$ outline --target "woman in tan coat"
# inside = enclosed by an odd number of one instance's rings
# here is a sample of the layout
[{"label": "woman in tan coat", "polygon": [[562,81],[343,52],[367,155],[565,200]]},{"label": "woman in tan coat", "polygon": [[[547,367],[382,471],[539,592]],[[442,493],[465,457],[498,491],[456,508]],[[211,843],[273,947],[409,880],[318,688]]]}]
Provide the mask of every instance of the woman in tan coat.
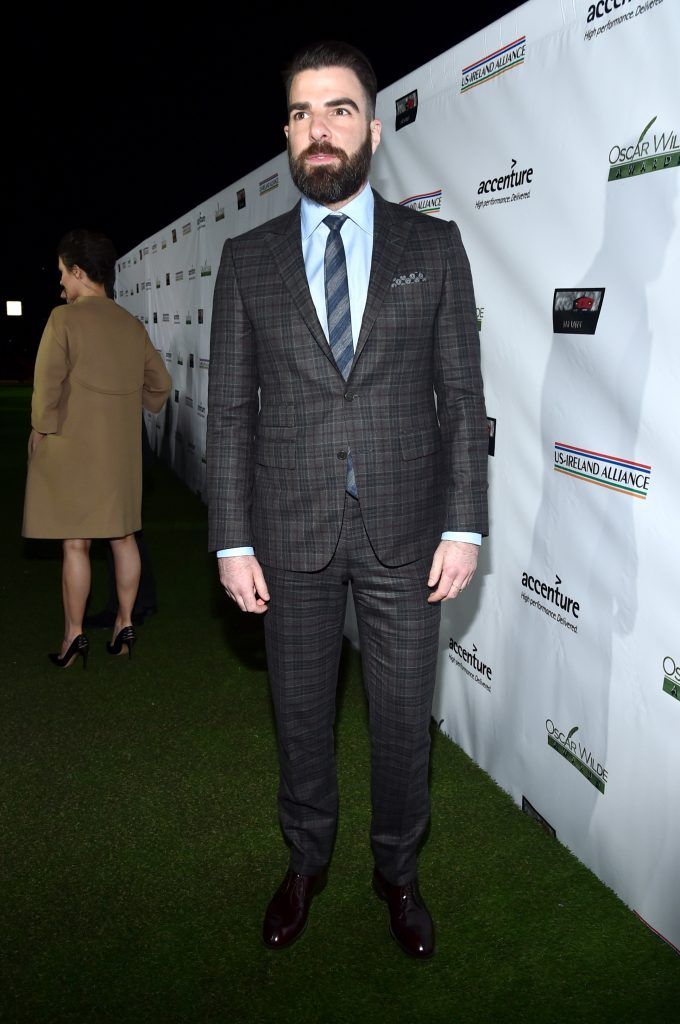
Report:
[{"label": "woman in tan coat", "polygon": [[119,606],[109,653],[131,652],[135,637],[131,616],[140,576],[140,560],[134,533],[141,528],[141,407],[159,413],[169,393],[172,380],[141,323],[106,295],[114,278],[115,251],[109,239],[88,230],[67,233],[58,247],[61,285],[68,304],[52,310],[39,347],[35,368],[28,470],[22,535],[32,538],[57,538],[63,540],[62,592],[66,625],[60,654],[49,655],[58,667],[67,667],[81,654],[86,665],[89,644],[81,629],[91,580],[89,552],[91,538],[108,538],[112,544]]}]

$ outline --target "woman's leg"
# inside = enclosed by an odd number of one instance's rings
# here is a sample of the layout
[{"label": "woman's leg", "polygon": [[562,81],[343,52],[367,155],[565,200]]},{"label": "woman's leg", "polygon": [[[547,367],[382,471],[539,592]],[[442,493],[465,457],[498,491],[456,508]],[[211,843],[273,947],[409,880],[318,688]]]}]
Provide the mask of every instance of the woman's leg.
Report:
[{"label": "woman's leg", "polygon": [[124,537],[110,540],[113,555],[118,601],[118,611],[113,630],[114,639],[120,629],[131,625],[132,612],[139,585],[141,566],[139,551],[134,534],[130,534]]},{"label": "woman's leg", "polygon": [[65,621],[64,636],[61,653],[64,654],[73,639],[81,633],[83,628],[83,618],[87,599],[90,590],[91,574],[89,552],[91,543],[89,539],[65,539],[63,545],[62,592]]}]

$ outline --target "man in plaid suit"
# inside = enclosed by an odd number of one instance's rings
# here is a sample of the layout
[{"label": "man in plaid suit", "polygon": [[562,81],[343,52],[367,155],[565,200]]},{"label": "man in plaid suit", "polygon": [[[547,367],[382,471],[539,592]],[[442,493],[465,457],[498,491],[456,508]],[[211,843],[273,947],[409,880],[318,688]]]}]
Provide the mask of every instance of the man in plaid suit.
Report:
[{"label": "man in plaid suit", "polygon": [[468,263],[457,227],[384,201],[367,183],[371,157],[380,140],[381,124],[375,118],[376,78],[366,57],[345,43],[324,43],[307,48],[295,57],[286,74],[289,115],[286,131],[291,171],[303,199],[292,211],[225,243],[213,303],[208,435],[210,547],[217,552],[220,578],[225,590],[244,612],[262,613],[280,753],[279,814],[290,852],[290,868],[267,908],[262,937],[269,948],[288,946],[305,930],[311,900],[324,882],[336,832],[337,798],[333,735],[336,688],[348,583],[352,583],[370,717],[372,748],[372,843],[375,891],[388,905],[391,935],[408,954],[423,959],[434,953],[434,929],[417,884],[417,851],[428,821],[429,728],[442,600],[456,597],[474,575],[481,536],[486,533],[486,426],[473,289]]}]

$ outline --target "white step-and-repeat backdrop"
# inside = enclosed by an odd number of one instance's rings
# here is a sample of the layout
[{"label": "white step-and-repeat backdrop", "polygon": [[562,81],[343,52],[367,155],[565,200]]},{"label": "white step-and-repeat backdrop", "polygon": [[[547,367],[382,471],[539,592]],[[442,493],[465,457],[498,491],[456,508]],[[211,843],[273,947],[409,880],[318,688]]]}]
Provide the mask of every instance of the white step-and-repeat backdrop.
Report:
[{"label": "white step-and-repeat backdrop", "polygon": [[[489,421],[491,536],[483,545],[479,575],[464,597],[444,607],[435,716],[449,735],[651,925],[680,946],[680,822],[674,788],[680,776],[680,546],[675,518],[680,504],[680,402],[680,349],[676,297],[680,284],[680,5],[677,0],[533,0],[379,94],[378,114],[385,126],[371,181],[386,198],[459,223],[473,267]],[[174,393],[163,415],[146,420],[156,448],[200,494],[205,480],[205,433],[212,293],[223,241],[289,209],[297,199],[284,154],[189,212],[119,261],[118,299],[143,320],[173,375]]]}]

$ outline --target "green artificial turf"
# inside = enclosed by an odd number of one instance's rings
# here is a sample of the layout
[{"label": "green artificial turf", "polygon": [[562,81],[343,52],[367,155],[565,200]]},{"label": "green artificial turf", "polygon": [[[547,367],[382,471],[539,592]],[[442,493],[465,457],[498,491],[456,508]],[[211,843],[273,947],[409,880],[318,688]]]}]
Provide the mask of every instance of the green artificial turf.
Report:
[{"label": "green artificial turf", "polygon": [[[394,1022],[636,1022],[666,1024],[680,1019],[680,959],[584,867],[526,816],[462,751],[438,733],[432,739],[432,828],[420,860],[421,887],[435,918],[439,952],[430,963],[411,962],[388,936],[386,911],[370,890],[368,735],[358,656],[347,650],[343,662],[337,739],[341,795],[340,827],[328,887],[313,903],[308,931],[294,948],[273,953],[262,947],[259,932],[264,908],[288,862],[276,819],[277,766],[260,620],[243,616],[227,603],[216,583],[214,559],[206,553],[206,509],[166,468],[158,463],[145,493],[145,532],[157,580],[159,612],[142,626],[132,662],[105,654],[106,633],[92,630],[89,668],[58,672],[45,658],[61,641],[60,546],[20,540],[29,391],[0,388],[5,487],[2,505],[2,678],[0,696],[2,870],[0,880],[0,1021],[40,1023],[303,1022],[307,1024]],[[100,552],[94,559],[93,610],[104,604],[107,567]]]}]

